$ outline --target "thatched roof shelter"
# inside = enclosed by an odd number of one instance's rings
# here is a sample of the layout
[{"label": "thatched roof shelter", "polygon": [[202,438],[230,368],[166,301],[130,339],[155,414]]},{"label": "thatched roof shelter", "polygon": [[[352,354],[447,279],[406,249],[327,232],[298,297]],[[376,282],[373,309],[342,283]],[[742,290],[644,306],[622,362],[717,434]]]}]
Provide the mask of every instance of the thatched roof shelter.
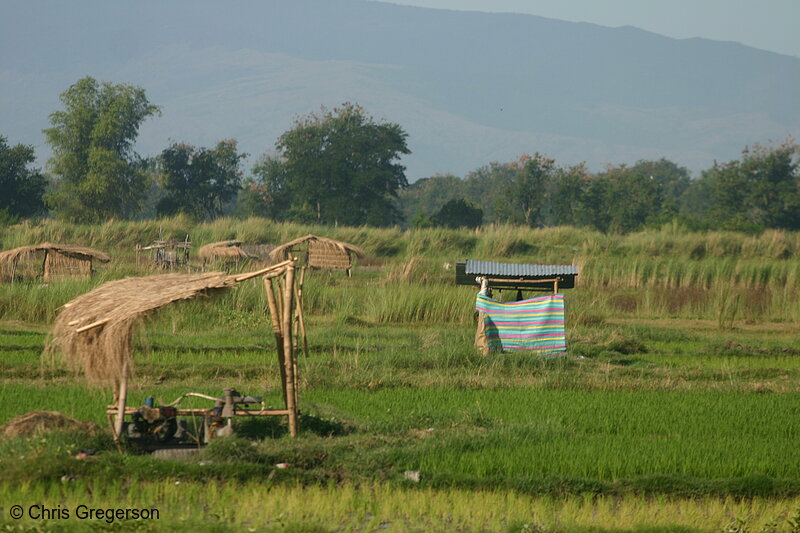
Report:
[{"label": "thatched roof shelter", "polygon": [[49,353],[60,352],[67,363],[83,370],[90,381],[97,383],[117,383],[125,373],[124,368],[132,369],[132,340],[134,327],[145,314],[176,301],[189,299],[216,289],[222,289],[233,286],[241,281],[263,274],[270,269],[253,273],[231,275],[221,272],[213,272],[198,274],[164,274],[141,277],[134,277],[108,282],[64,305],[56,320],[47,349]]},{"label": "thatched roof shelter", "polygon": [[293,255],[305,255],[305,264],[310,267],[334,269],[341,269],[349,271],[352,267],[352,256],[364,257],[365,252],[357,246],[347,243],[310,234],[286,243],[275,248],[270,254],[273,260],[284,260]]},{"label": "thatched roof shelter", "polygon": [[244,242],[236,240],[228,240],[207,244],[201,247],[198,252],[198,256],[205,262],[216,259],[220,259],[233,262],[236,262],[254,257],[249,254],[241,247]]},{"label": "thatched roof shelter", "polygon": [[[281,340],[284,346],[278,345],[285,399],[287,403],[287,410],[265,411],[261,414],[289,415],[290,433],[296,435],[297,416],[296,403],[296,368],[291,341],[291,325],[295,291],[295,261],[285,261],[257,271],[235,275],[216,272],[197,274],[167,274],[130,278],[106,283],[64,305],[55,322],[46,351],[50,354],[58,354],[72,367],[82,369],[90,382],[117,386],[118,415],[114,436],[118,439],[122,431],[128,380],[133,371],[133,329],[144,315],[176,301],[189,299],[212,291],[231,287],[245,280],[261,276],[269,287],[267,293],[276,341]],[[284,280],[280,310],[273,292],[273,279],[282,276]]]},{"label": "thatched roof shelter", "polygon": [[20,262],[29,259],[37,258],[40,253],[43,257],[43,269],[42,276],[46,282],[58,277],[87,276],[91,274],[93,261],[108,262],[112,259],[108,254],[88,247],[64,244],[43,243],[38,245],[21,247],[5,251],[0,253],[0,278],[4,281],[13,281],[19,271]]}]

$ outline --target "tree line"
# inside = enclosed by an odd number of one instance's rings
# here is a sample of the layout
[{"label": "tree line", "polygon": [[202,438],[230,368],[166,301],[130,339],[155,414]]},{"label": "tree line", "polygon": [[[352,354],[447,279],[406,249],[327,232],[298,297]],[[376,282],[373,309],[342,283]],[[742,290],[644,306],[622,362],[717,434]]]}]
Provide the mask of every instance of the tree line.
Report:
[{"label": "tree line", "polygon": [[776,146],[757,145],[745,149],[740,159],[713,165],[694,180],[687,169],[668,160],[640,161],[633,165],[609,166],[605,171],[592,174],[582,165],[565,167],[542,155],[524,156],[514,162],[489,164],[461,178],[445,175],[419,180],[401,194],[401,205],[414,226],[436,225],[476,227],[488,223],[505,223],[535,227],[570,225],[591,227],[606,233],[627,233],[677,220],[692,229],[722,229],[754,232],[769,228],[800,230],[800,150],[791,138]]},{"label": "tree line", "polygon": [[121,84],[101,83],[88,76],[71,86],[59,96],[63,108],[52,113],[45,137],[53,152],[45,172],[34,167],[34,149],[28,145],[12,145],[0,134],[0,224],[36,216],[86,223],[183,213],[201,221],[228,214],[333,225],[477,227],[491,222],[537,227],[567,225],[592,227],[604,232],[625,233],[678,220],[692,228],[756,231],[768,228],[800,229],[800,150],[791,138],[776,146],[755,145],[744,150],[740,159],[714,165],[694,180],[687,169],[665,159],[608,167],[604,172],[589,173],[584,165],[564,166],[541,154],[525,155],[510,163],[493,162],[464,176],[437,175],[409,185],[399,158],[409,153],[406,133],[399,124],[374,120],[363,107],[350,103],[297,118],[291,128],[280,136],[273,148],[258,159],[247,177],[241,166],[248,155],[240,152],[234,139],[222,139],[214,147],[197,147],[185,142],[173,142],[154,157],[142,158],[133,149],[142,122],[161,113],[160,107],[149,102],[143,88]]}]

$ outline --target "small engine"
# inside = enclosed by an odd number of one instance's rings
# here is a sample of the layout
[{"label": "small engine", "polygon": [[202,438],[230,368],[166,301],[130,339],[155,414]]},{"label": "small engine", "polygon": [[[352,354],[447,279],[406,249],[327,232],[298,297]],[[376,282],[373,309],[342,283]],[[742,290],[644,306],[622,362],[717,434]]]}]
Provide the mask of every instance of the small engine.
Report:
[{"label": "small engine", "polygon": [[177,408],[169,406],[154,407],[151,398],[148,398],[145,405],[137,409],[131,416],[132,422],[127,425],[127,435],[129,439],[141,441],[162,443],[183,441],[186,437],[185,422],[177,420]]}]

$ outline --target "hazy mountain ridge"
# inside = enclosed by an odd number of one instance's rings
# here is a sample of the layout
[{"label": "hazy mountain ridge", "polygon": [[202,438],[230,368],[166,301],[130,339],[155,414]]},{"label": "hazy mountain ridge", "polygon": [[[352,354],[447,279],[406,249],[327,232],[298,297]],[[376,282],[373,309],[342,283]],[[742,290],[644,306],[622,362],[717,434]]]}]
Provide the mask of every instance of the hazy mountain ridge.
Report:
[{"label": "hazy mountain ridge", "polygon": [[277,136],[291,126],[292,117],[349,100],[361,103],[375,116],[399,123],[406,129],[413,154],[404,159],[411,180],[441,172],[465,173],[492,160],[512,160],[524,152],[543,152],[568,165],[586,160],[591,168],[663,156],[696,170],[736,157],[745,145],[800,133],[800,59],[728,43],[698,39],[676,40],[629,27],[613,28],[520,15],[434,10],[355,0],[244,1],[222,4],[209,1],[188,2],[93,3],[9,2],[0,5],[0,132],[14,142],[34,143],[45,154],[41,129],[48,126],[47,115],[61,106],[56,96],[83,75],[144,86],[151,101],[164,107],[163,116],[144,123],[137,148],[142,154],[157,154],[170,139],[206,146],[226,137],[238,138],[242,150],[256,156],[273,147]]}]

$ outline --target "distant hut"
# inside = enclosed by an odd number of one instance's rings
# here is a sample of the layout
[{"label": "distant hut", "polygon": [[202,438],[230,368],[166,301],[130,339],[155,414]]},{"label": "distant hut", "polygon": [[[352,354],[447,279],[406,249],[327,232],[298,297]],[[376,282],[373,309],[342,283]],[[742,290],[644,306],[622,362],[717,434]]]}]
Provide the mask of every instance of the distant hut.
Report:
[{"label": "distant hut", "polygon": [[190,251],[192,244],[187,233],[184,241],[166,240],[163,239],[163,231],[159,230],[159,239],[147,246],[136,245],[136,260],[137,266],[140,265],[142,252],[150,252],[151,256],[151,263],[153,267],[169,270],[179,267],[188,267]]},{"label": "distant hut", "polygon": [[227,240],[208,244],[201,247],[198,252],[198,256],[202,261],[204,266],[209,263],[218,262],[229,264],[236,264],[256,257],[248,253],[242,248],[242,241],[234,240]]},{"label": "distant hut", "polygon": [[19,278],[34,278],[41,275],[44,281],[52,281],[57,279],[89,277],[93,271],[93,261],[108,262],[112,259],[108,254],[91,248],[74,245],[43,243],[38,245],[21,247],[5,251],[0,253],[0,279],[5,282],[11,282]]},{"label": "distant hut", "polygon": [[362,258],[365,254],[363,250],[351,244],[310,234],[286,243],[277,247],[269,254],[274,261],[280,261],[295,256],[306,266],[314,268],[345,270],[349,277],[353,265],[352,256]]}]

